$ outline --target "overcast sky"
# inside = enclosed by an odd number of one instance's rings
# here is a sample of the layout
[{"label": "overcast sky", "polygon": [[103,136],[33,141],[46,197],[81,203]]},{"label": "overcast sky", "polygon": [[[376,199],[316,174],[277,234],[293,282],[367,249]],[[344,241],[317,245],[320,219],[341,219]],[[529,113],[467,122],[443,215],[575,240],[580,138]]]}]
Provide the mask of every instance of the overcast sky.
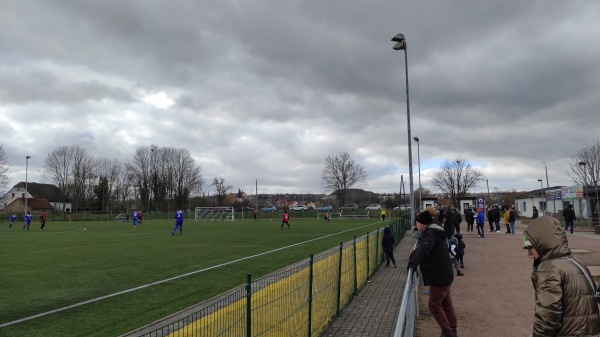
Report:
[{"label": "overcast sky", "polygon": [[[138,147],[154,145],[189,149],[207,181],[222,176],[234,188],[254,193],[257,179],[260,193],[323,193],[321,175],[327,155],[347,152],[369,175],[364,189],[388,194],[398,191],[402,175],[408,181],[407,117],[404,52],[393,50],[392,36],[401,32],[407,37],[411,135],[420,137],[421,184],[432,191],[431,176],[445,159],[465,158],[488,177],[490,191],[539,189],[539,178],[546,184],[544,161],[547,165],[550,186],[573,184],[564,172],[578,149],[597,143],[600,126],[600,1],[514,1],[282,0],[278,1],[190,0],[88,1],[0,0],[0,141],[10,162],[10,187],[25,179],[25,156],[29,154],[28,181],[43,182],[42,169],[45,156],[59,146],[80,145],[96,157],[108,157],[128,161]],[[417,143],[413,142],[414,187],[418,187]],[[487,191],[484,183],[475,190]]]}]

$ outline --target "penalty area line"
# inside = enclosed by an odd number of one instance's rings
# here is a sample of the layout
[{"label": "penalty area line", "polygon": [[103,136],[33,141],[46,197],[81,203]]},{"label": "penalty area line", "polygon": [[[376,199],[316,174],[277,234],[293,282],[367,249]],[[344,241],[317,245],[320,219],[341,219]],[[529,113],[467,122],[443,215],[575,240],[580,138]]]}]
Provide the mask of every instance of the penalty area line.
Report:
[{"label": "penalty area line", "polygon": [[143,285],[118,292],[99,297],[67,306],[48,311],[16,320],[0,324],[0,328],[9,326],[27,321],[67,310],[121,295],[158,285],[186,277],[218,268],[254,258],[283,250],[308,243],[355,230],[373,225],[375,223],[371,223],[339,232],[300,242],[268,251],[241,258],[227,262],[180,275]]}]

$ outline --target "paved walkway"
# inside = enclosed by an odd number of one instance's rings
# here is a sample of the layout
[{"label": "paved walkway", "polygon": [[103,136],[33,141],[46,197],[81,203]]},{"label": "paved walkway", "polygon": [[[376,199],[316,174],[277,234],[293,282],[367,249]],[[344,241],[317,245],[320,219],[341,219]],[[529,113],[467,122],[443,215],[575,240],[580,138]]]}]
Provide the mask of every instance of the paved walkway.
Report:
[{"label": "paved walkway", "polygon": [[[527,225],[517,221],[517,230],[515,235],[487,232],[484,239],[477,238],[477,234],[472,232],[462,233],[466,244],[464,277],[456,277],[452,289],[452,295],[458,318],[459,333],[460,337],[504,336],[522,337],[531,334],[533,318],[533,290],[530,278],[531,272],[531,261],[523,251],[522,231]],[[395,248],[395,255],[399,268],[381,268],[361,291],[341,316],[335,319],[325,336],[378,337],[393,336],[404,285],[406,278],[406,263],[410,249],[414,244],[414,239],[409,235]],[[600,276],[600,255],[599,235],[589,232],[576,232],[575,235],[568,235],[569,245],[575,255],[586,264],[594,275]],[[415,337],[439,336],[440,330],[427,310],[426,299],[422,292],[427,288],[420,286],[420,317],[416,320]],[[464,222],[462,228],[466,228]]]}]

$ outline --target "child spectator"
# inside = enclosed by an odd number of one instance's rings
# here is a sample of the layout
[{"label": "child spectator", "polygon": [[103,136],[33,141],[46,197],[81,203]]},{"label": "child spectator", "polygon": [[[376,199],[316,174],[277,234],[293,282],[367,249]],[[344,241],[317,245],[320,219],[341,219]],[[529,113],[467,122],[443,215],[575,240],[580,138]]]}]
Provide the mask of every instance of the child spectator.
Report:
[{"label": "child spectator", "polygon": [[462,240],[462,235],[458,233],[450,239],[450,245],[449,249],[450,253],[450,258],[453,268],[456,272],[457,277],[458,276],[463,276],[464,274],[461,270],[461,266],[458,257],[460,253],[461,257],[461,259],[464,254],[464,247],[462,248],[462,252],[459,247],[460,245],[459,240],[456,236],[460,236]]},{"label": "child spectator", "polygon": [[397,266],[393,254],[395,240],[392,234],[391,229],[390,227],[386,226],[384,229],[383,233],[382,242],[381,242],[383,250],[385,254],[386,260],[386,267],[390,267],[390,260],[393,264],[394,268],[398,267]]}]

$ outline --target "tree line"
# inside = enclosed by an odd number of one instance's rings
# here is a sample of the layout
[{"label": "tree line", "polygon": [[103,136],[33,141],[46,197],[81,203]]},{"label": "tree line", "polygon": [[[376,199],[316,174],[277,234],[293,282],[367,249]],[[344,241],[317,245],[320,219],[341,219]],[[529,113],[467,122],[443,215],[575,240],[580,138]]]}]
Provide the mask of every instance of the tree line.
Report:
[{"label": "tree line", "polygon": [[188,150],[170,147],[144,146],[137,148],[130,160],[122,162],[114,158],[103,157],[95,158],[84,148],[78,145],[58,147],[48,154],[44,160],[43,171],[44,177],[59,188],[73,205],[74,211],[83,210],[127,209],[131,201],[135,201],[133,206],[148,211],[186,208],[190,198],[201,193],[205,183],[201,173],[201,166],[195,163]]}]

